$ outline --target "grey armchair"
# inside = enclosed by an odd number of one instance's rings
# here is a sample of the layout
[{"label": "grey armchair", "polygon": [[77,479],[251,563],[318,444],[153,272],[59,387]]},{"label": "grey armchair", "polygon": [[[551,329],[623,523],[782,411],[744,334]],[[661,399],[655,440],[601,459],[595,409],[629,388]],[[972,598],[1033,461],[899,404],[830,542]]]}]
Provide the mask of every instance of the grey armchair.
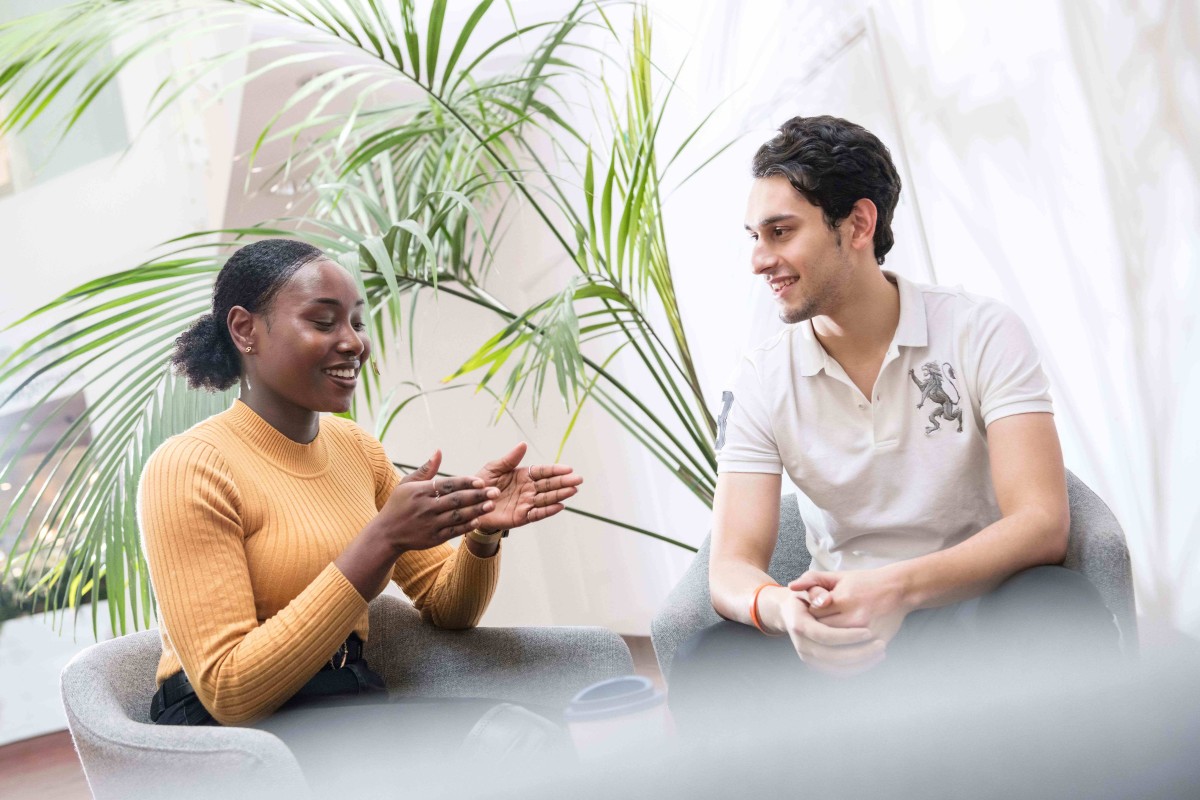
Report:
[{"label": "grey armchair", "polygon": [[[1137,631],[1130,561],[1123,531],[1109,507],[1069,470],[1067,476],[1071,523],[1068,552],[1064,565],[1085,575],[1100,592],[1120,631],[1123,652],[1131,656],[1137,649]],[[662,672],[668,679],[675,651],[682,642],[702,628],[715,623],[720,619],[711,606],[708,583],[709,541],[707,537],[686,573],[652,621],[652,640]],[[778,542],[767,571],[778,582],[785,583],[808,569],[811,558],[806,546],[804,526],[794,494],[781,498]]]},{"label": "grey armchair", "polygon": [[[192,797],[302,798],[310,795],[297,762],[283,742],[268,732],[248,728],[152,726],[148,714],[160,649],[159,631],[147,630],[95,645],[75,657],[62,672],[62,695],[69,726],[95,798]],[[622,638],[607,629],[574,627],[480,628],[464,631],[444,631],[423,623],[411,603],[383,594],[370,605],[371,634],[365,654],[372,668],[382,673],[392,694],[420,697],[477,696],[563,707],[578,690],[597,681],[633,672],[631,656]]]}]

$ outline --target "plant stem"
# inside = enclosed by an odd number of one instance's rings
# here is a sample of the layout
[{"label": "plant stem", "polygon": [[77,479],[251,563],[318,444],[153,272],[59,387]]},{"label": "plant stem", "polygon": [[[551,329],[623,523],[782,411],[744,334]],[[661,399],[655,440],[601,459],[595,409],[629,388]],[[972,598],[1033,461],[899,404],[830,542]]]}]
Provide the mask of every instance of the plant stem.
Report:
[{"label": "plant stem", "polygon": [[[698,552],[697,548],[682,542],[633,525],[596,514],[567,506],[563,509],[567,512],[593,519],[618,527],[622,528],[671,544],[694,553]],[[399,468],[410,472],[418,467],[416,466],[393,461],[393,465]],[[451,477],[450,473],[438,471],[438,476]]]}]

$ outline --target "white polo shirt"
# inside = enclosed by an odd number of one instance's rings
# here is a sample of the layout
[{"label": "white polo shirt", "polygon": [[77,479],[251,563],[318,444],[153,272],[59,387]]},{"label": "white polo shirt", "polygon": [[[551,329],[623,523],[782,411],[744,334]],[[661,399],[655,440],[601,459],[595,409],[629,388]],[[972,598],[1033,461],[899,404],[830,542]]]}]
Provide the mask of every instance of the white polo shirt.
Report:
[{"label": "white polo shirt", "polygon": [[900,320],[870,398],[864,397],[838,362],[825,352],[808,321],[791,326],[744,356],[731,390],[722,393],[717,444],[719,472],[786,473],[805,495],[799,498],[814,569],[841,570],[872,568],[938,551],[959,543],[1000,518],[988,461],[986,428],[994,420],[1014,414],[1052,411],[1049,386],[1032,339],[1022,321],[1002,303],[953,288],[916,284],[890,272],[883,273],[900,288]]}]

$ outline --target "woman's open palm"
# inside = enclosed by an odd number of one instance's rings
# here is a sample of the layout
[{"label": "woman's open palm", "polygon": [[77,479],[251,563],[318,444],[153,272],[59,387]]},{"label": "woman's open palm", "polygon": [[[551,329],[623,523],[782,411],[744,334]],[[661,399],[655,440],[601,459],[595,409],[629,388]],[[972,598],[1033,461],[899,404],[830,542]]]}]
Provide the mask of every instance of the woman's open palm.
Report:
[{"label": "woman's open palm", "polygon": [[519,466],[527,450],[527,446],[523,441],[501,458],[487,463],[477,474],[490,487],[500,489],[500,496],[494,499],[494,510],[479,517],[479,530],[486,532],[510,529],[545,519],[558,513],[564,509],[563,501],[574,495],[584,478],[574,474],[572,467],[560,464]]}]

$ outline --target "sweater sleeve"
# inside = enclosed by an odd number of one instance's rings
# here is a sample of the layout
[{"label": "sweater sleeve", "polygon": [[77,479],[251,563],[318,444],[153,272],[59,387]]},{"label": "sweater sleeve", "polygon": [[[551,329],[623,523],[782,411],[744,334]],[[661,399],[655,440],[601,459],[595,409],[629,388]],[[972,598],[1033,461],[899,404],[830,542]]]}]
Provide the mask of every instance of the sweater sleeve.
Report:
[{"label": "sweater sleeve", "polygon": [[264,717],[284,703],[312,676],[346,638],[365,609],[367,603],[332,562],[286,606],[265,622],[258,622],[246,558],[238,492],[227,467],[214,445],[184,436],[167,441],[149,460],[139,488],[139,518],[145,551],[159,607],[161,626],[202,703],[221,724],[240,724]]},{"label": "sweater sleeve", "polygon": [[[499,576],[500,552],[488,558],[477,557],[464,546],[454,547],[445,543],[426,550],[404,552],[393,567],[392,578],[411,600],[424,619],[438,627],[449,629],[464,629],[476,626],[486,610],[495,591]],[[359,436],[376,475],[376,507],[382,509],[401,480],[380,442],[359,429]]]}]

